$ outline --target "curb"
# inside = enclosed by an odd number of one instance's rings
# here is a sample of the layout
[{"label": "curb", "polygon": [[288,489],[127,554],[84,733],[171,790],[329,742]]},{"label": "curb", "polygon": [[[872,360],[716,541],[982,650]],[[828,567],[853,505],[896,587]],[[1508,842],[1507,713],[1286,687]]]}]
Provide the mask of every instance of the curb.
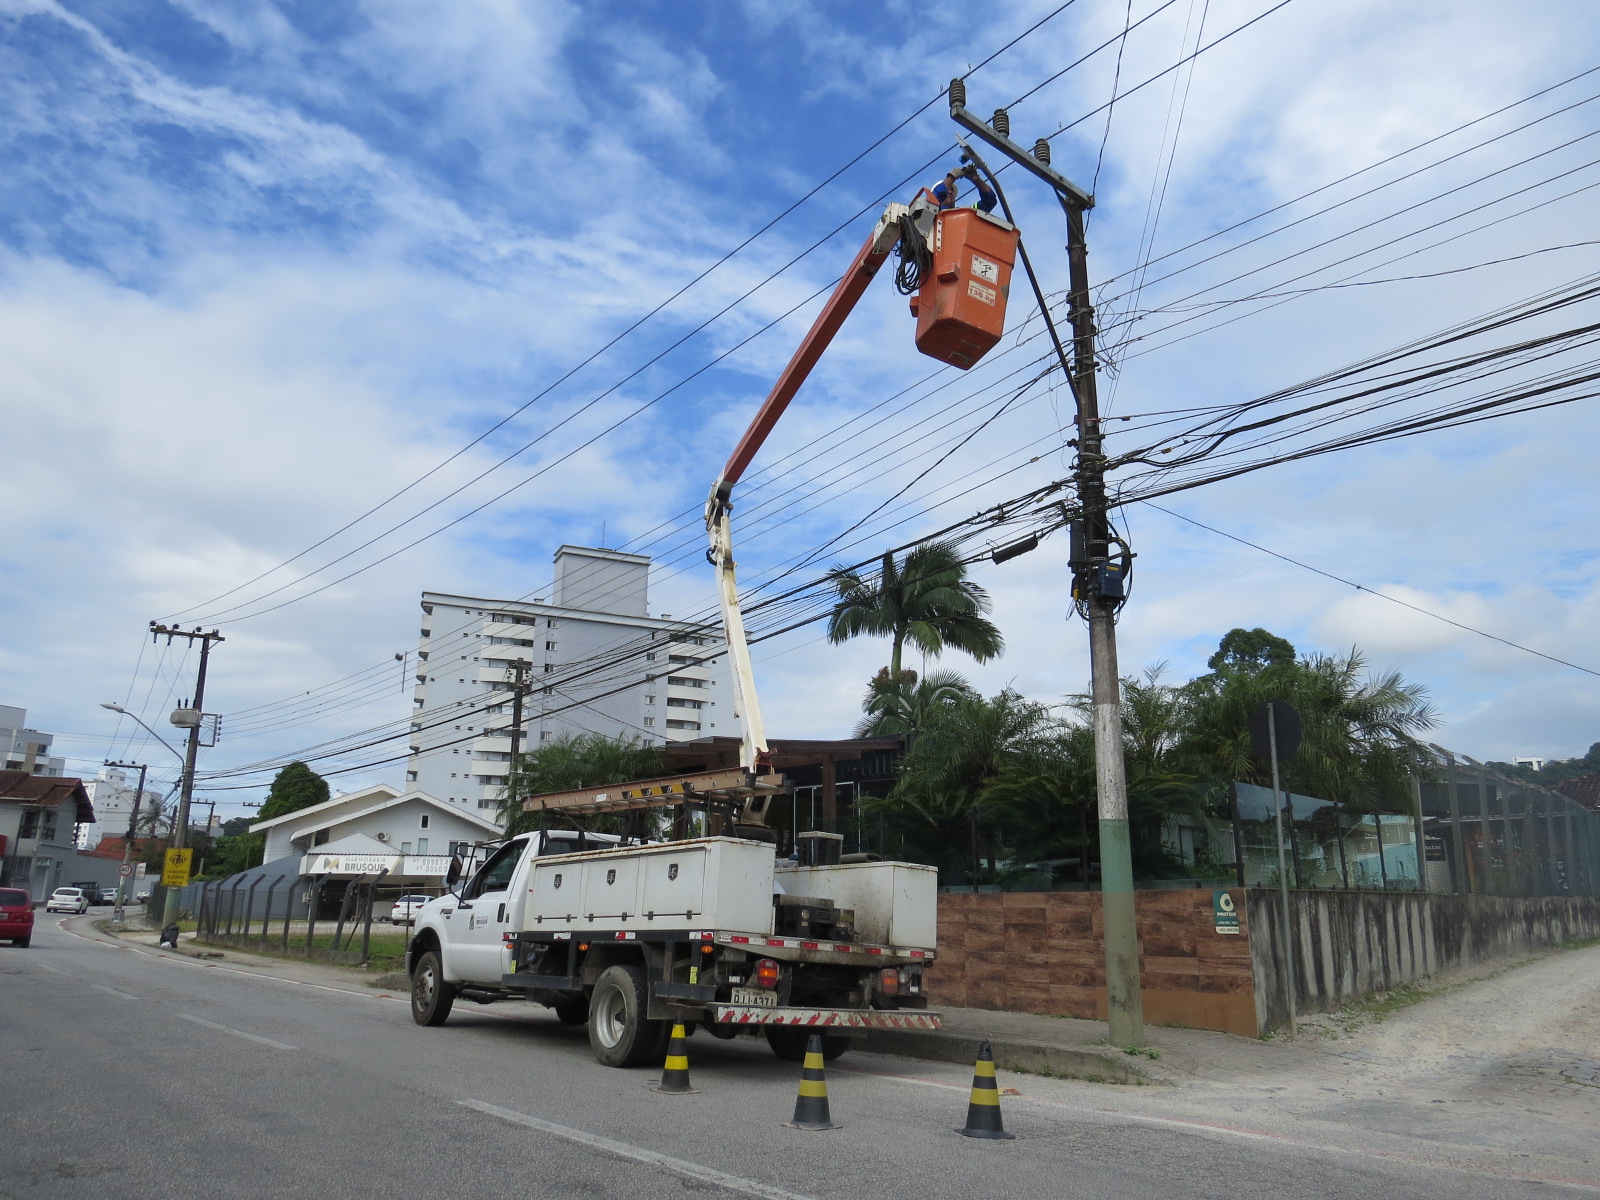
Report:
[{"label": "curb", "polygon": [[[1153,1068],[1147,1060],[1137,1060],[1112,1048],[1087,1046],[1067,1047],[1048,1043],[990,1038],[995,1066],[1008,1070],[1041,1075],[1137,1085],[1175,1086],[1177,1081]],[[953,1063],[969,1064],[975,1060],[984,1038],[951,1033],[915,1030],[871,1030],[859,1047],[867,1052]]]}]

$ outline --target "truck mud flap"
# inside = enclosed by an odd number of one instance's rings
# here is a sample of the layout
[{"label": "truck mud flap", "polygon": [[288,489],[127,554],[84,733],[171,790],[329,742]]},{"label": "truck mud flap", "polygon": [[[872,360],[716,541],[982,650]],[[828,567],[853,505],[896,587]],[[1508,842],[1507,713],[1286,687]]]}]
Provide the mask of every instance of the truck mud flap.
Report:
[{"label": "truck mud flap", "polygon": [[841,1031],[879,1029],[937,1030],[942,1026],[941,1014],[918,1010],[850,1010],[713,1004],[706,1007],[707,1016],[714,1022],[745,1026],[778,1025],[837,1029]]}]

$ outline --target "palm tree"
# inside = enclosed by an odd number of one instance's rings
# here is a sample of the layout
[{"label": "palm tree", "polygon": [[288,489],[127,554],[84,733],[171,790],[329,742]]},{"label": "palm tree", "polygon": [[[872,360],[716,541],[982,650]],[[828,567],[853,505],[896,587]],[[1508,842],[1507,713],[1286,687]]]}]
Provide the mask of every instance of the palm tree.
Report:
[{"label": "palm tree", "polygon": [[1217,670],[1187,684],[1187,729],[1178,752],[1197,776],[1267,785],[1270,769],[1252,751],[1249,730],[1250,714],[1263,699],[1286,700],[1300,712],[1305,733],[1297,757],[1285,765],[1285,788],[1344,803],[1406,802],[1409,771],[1433,761],[1418,736],[1437,720],[1422,685],[1408,683],[1396,672],[1369,677],[1363,656],[1353,648],[1349,653]]},{"label": "palm tree", "polygon": [[837,568],[830,575],[839,597],[829,621],[827,636],[836,645],[861,634],[891,637],[890,678],[899,678],[902,670],[902,650],[907,641],[927,655],[938,656],[947,646],[963,651],[981,663],[1000,655],[1004,644],[1000,631],[985,615],[993,607],[986,591],[966,578],[966,568],[952,543],[931,542],[915,547],[897,564],[892,551],[885,554],[877,578],[865,577],[851,569]]},{"label": "palm tree", "polygon": [[978,694],[964,678],[952,671],[936,670],[920,678],[915,671],[905,670],[893,678],[886,667],[879,671],[870,684],[863,705],[865,715],[853,733],[856,738],[902,735],[912,740],[921,729],[931,713],[940,706],[978,698]]}]

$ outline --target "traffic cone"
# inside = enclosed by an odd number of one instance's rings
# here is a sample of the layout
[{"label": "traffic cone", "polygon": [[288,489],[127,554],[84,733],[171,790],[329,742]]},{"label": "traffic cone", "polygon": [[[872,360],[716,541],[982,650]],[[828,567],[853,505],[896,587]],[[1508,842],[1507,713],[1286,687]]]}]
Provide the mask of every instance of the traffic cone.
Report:
[{"label": "traffic cone", "polygon": [[793,1120],[783,1123],[788,1127],[806,1131],[821,1131],[839,1128],[831,1122],[825,1078],[821,1034],[812,1034],[808,1042]]},{"label": "traffic cone", "polygon": [[652,1090],[668,1094],[686,1094],[695,1093],[699,1090],[691,1087],[685,1045],[687,1034],[683,1024],[677,1022],[672,1029],[662,1078],[659,1085]]},{"label": "traffic cone", "polygon": [[957,1131],[965,1136],[997,1140],[1010,1140],[1016,1136],[1003,1130],[992,1050],[989,1041],[984,1041],[980,1045],[970,1097],[966,1126]]}]

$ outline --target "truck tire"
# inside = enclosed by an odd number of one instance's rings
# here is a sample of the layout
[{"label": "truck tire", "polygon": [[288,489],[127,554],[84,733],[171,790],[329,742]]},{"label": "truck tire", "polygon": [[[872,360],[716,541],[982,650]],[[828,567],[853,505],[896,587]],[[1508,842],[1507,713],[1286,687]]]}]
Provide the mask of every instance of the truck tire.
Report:
[{"label": "truck tire", "polygon": [[578,996],[560,1002],[550,1007],[561,1024],[572,1026],[583,1024],[588,1018],[590,1009],[589,998]]},{"label": "truck tire", "polygon": [[[808,1029],[782,1026],[768,1026],[765,1032],[769,1045],[776,1056],[787,1062],[803,1062],[811,1033]],[[843,1036],[822,1035],[823,1059],[830,1062],[843,1055],[850,1047],[851,1039]]]},{"label": "truck tire", "polygon": [[661,1055],[668,1030],[664,1022],[647,1020],[648,992],[645,971],[637,965],[619,964],[606,969],[600,976],[591,995],[588,1016],[588,1035],[593,1053],[601,1064],[614,1067],[632,1067],[647,1064]]},{"label": "truck tire", "polygon": [[444,979],[440,954],[430,949],[419,957],[412,975],[411,1008],[413,1019],[420,1026],[441,1026],[448,1017],[456,996],[456,988]]}]

